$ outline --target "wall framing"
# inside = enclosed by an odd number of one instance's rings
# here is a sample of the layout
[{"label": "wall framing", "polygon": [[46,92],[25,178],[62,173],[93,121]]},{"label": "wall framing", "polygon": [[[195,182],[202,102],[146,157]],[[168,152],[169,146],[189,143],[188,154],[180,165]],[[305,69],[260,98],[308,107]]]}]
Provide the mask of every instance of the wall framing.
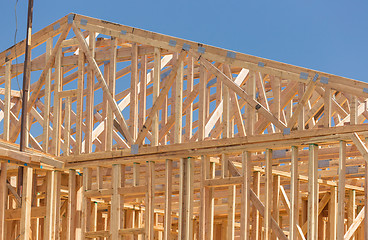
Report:
[{"label": "wall framing", "polygon": [[[15,63],[24,53],[24,40],[0,53],[0,104],[0,114],[2,129],[0,144],[0,239],[185,239],[197,240],[218,239],[367,239],[368,224],[365,218],[367,211],[368,114],[367,110],[368,84],[359,81],[193,42],[76,14],[68,15],[32,35],[31,88],[28,106],[29,122],[29,145],[25,152],[18,152],[18,140],[20,129],[21,92],[14,89],[12,82],[22,73],[23,63]],[[22,195],[17,188],[17,166],[25,166]]]}]

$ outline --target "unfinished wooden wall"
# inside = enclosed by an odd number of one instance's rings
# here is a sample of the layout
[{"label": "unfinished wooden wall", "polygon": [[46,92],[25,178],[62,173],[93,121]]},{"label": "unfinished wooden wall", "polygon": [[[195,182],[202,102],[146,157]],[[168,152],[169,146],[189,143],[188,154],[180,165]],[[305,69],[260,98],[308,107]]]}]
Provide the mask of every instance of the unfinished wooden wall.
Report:
[{"label": "unfinished wooden wall", "polygon": [[22,54],[24,41],[0,53],[0,113],[2,128],[0,147],[0,239],[190,239],[195,240],[216,239],[367,239],[368,221],[364,221],[367,205],[367,171],[368,151],[366,144],[368,134],[367,113],[368,84],[350,79],[247,55],[75,14],[70,14],[33,35],[32,74],[29,108],[28,147],[26,152],[17,152],[20,132],[21,92],[16,89],[16,78],[23,74]]}]

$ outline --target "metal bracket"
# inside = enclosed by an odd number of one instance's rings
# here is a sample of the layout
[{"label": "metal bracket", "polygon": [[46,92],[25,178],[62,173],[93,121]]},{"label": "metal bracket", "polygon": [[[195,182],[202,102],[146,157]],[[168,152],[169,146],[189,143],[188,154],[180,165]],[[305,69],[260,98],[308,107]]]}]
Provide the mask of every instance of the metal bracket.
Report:
[{"label": "metal bracket", "polygon": [[201,54],[205,53],[205,50],[207,50],[203,47],[199,46],[198,49],[198,53],[203,53]]},{"label": "metal bracket", "polygon": [[351,174],[358,173],[359,169],[359,167],[357,166],[347,166],[346,169],[346,174]]},{"label": "metal bracket", "polygon": [[325,168],[330,166],[330,160],[328,159],[324,160],[319,160],[318,163],[318,168]]},{"label": "metal bracket", "polygon": [[227,53],[227,57],[230,58],[231,58],[235,59],[236,55],[236,53],[234,52],[228,51]]},{"label": "metal bracket", "polygon": [[284,128],[283,131],[283,135],[290,135],[291,131],[291,129],[289,128]]},{"label": "metal bracket", "polygon": [[185,43],[184,42],[182,49],[186,51],[189,51],[191,47],[189,44]]},{"label": "metal bracket", "polygon": [[329,82],[329,78],[325,77],[321,77],[320,82],[324,84],[328,84]]},{"label": "metal bracket", "polygon": [[72,24],[74,20],[75,16],[75,14],[69,14],[68,17],[68,24]]},{"label": "metal bracket", "polygon": [[282,150],[276,150],[272,151],[272,157],[273,159],[278,158],[284,158],[286,155],[286,150],[284,149]]},{"label": "metal bracket", "polygon": [[138,154],[139,146],[138,144],[134,144],[132,145],[131,146],[131,153],[134,154]]},{"label": "metal bracket", "polygon": [[89,22],[85,19],[81,19],[80,22],[81,25],[87,25],[87,22]]},{"label": "metal bracket", "polygon": [[169,42],[169,46],[175,47],[177,43],[175,40],[170,40]]},{"label": "metal bracket", "polygon": [[53,29],[54,31],[60,28],[60,23],[56,23],[53,27]]},{"label": "metal bracket", "polygon": [[300,79],[306,79],[304,80],[308,79],[309,74],[304,72],[301,72],[300,75]]}]

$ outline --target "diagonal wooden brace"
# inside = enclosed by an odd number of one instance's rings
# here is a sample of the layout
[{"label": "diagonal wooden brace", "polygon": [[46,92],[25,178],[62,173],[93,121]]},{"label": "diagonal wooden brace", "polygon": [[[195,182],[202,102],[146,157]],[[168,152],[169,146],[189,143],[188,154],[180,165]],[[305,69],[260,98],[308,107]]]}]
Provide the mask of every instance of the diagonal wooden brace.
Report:
[{"label": "diagonal wooden brace", "polygon": [[[253,190],[250,190],[250,197],[252,202],[262,217],[264,216],[265,212],[265,207],[254,192]],[[281,240],[286,240],[288,239],[285,235],[283,231],[279,226],[275,220],[271,217],[271,227],[273,230],[276,236]]]},{"label": "diagonal wooden brace", "polygon": [[189,51],[189,52],[191,56],[192,56],[198,59],[207,70],[213,74],[237,94],[245,100],[250,106],[254,108],[266,118],[270,121],[278,128],[282,131],[286,126],[286,125],[278,119],[268,110],[257,101],[255,100],[251,97],[239,86],[216,67],[211,63],[205,59],[200,56],[199,54],[192,50]]},{"label": "diagonal wooden brace", "polygon": [[299,114],[302,110],[307,101],[311,96],[316,86],[317,81],[313,81],[313,79],[311,79],[307,85],[307,88],[296,108],[289,122],[288,121],[288,126],[290,129],[293,128],[296,123],[299,116]]},{"label": "diagonal wooden brace", "polygon": [[351,134],[351,138],[354,143],[359,151],[362,155],[366,162],[368,163],[368,149],[361,139],[360,138],[357,133],[355,133],[355,132]]},{"label": "diagonal wooden brace", "polygon": [[345,240],[349,240],[353,236],[357,229],[361,224],[363,221],[365,217],[365,207],[363,207],[360,211],[357,217],[356,217],[346,233],[345,232],[344,239]]},{"label": "diagonal wooden brace", "polygon": [[130,144],[134,144],[134,140],[129,132],[127,124],[115,100],[112,96],[107,84],[103,76],[99,67],[89,50],[86,41],[78,27],[73,23],[72,26],[74,32],[79,43],[79,45],[86,57],[88,61],[91,65],[103,91],[106,95],[108,101],[124,133],[127,140]]},{"label": "diagonal wooden brace", "polygon": [[138,135],[138,137],[135,143],[135,144],[140,145],[143,141],[147,134],[152,124],[153,119],[156,113],[162,105],[164,100],[170,89],[175,80],[176,75],[178,70],[181,65],[181,63],[184,59],[188,53],[184,50],[182,50],[178,58],[176,63],[173,67],[171,72],[168,77],[168,79],[162,89],[159,95],[153,105],[151,109],[151,111],[147,118]]},{"label": "diagonal wooden brace", "polygon": [[[38,96],[44,83],[49,70],[54,64],[56,55],[62,43],[66,38],[70,30],[71,27],[68,23],[63,31],[60,36],[54,48],[53,49],[48,61],[47,62],[40,76],[39,80],[32,93],[28,101],[27,107],[28,113],[31,111],[33,105],[34,105],[38,98]],[[10,141],[15,142],[20,132],[20,120],[17,125],[13,130],[10,135]]]}]

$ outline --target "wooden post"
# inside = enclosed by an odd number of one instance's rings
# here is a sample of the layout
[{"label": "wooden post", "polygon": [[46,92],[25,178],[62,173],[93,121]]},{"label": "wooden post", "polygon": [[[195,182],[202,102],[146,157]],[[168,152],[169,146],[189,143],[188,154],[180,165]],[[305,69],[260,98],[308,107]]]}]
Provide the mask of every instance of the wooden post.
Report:
[{"label": "wooden post", "polygon": [[154,207],[155,187],[155,163],[151,161],[150,160],[147,164],[148,171],[147,172],[147,182],[148,190],[146,196],[146,211],[145,234],[146,240],[154,240]]},{"label": "wooden post", "polygon": [[60,238],[60,217],[61,197],[61,172],[59,171],[55,171],[54,174],[54,186],[55,190],[54,191],[54,195],[53,200],[54,198],[53,206],[54,212],[53,216],[54,220],[53,220],[55,227],[54,225],[54,229],[53,236],[55,236],[55,240],[59,240]]},{"label": "wooden post", "polygon": [[174,137],[174,143],[181,143],[182,141],[182,112],[183,92],[183,78],[184,64],[185,63],[181,62],[176,76],[175,87],[175,95],[174,93],[175,99],[175,110],[174,108],[175,114]]},{"label": "wooden post", "polygon": [[[213,188],[206,188],[206,208],[205,232],[206,230],[206,239],[213,239],[214,229],[213,230],[214,222],[214,205]],[[211,161],[209,157],[207,156],[205,163],[206,165],[205,169],[206,173],[206,178],[209,179],[213,179],[215,175],[215,163]]]},{"label": "wooden post", "polygon": [[[45,97],[44,104],[45,108],[44,112],[43,133],[43,142],[42,146],[44,151],[47,153],[49,152],[49,139],[50,135],[49,131],[50,117],[50,111],[51,91],[51,78],[52,70],[51,68],[47,71],[47,75],[45,81]],[[53,38],[49,38],[47,41],[46,46],[46,57],[45,61],[48,62],[52,51],[53,43]]]},{"label": "wooden post", "polygon": [[331,92],[331,88],[327,87],[325,87],[324,100],[324,127],[326,127],[327,128],[331,126]]},{"label": "wooden post", "polygon": [[[251,239],[258,240],[260,239],[260,215],[253,203],[252,224],[252,230]],[[259,171],[255,171],[253,174],[253,190],[258,197],[260,196],[260,173]]]},{"label": "wooden post", "polygon": [[7,204],[8,189],[7,186],[7,171],[8,163],[1,162],[0,183],[0,239],[5,239],[5,231],[6,233],[5,226],[5,212]]},{"label": "wooden post", "polygon": [[55,201],[54,197],[55,195],[54,190],[55,192],[55,172],[53,171],[48,171],[46,174],[46,182],[47,186],[46,197],[46,217],[44,223],[44,239],[50,239],[54,238],[53,233],[55,230],[55,217],[54,219],[55,214],[54,201]]},{"label": "wooden post", "polygon": [[[117,44],[117,39],[112,37],[111,41],[110,58],[109,68],[108,73],[109,71],[108,86],[111,94],[115,99],[116,71],[116,66]],[[107,125],[105,129],[106,141],[105,143],[106,151],[110,151],[112,150],[113,140],[113,127],[114,115],[111,107],[109,106],[107,110],[107,116],[106,125]]]},{"label": "wooden post", "polygon": [[68,189],[68,205],[67,226],[67,240],[72,240],[76,238],[76,214],[77,214],[76,210],[77,194],[76,196],[77,191],[76,186],[76,170],[72,169],[69,170]]},{"label": "wooden post", "polygon": [[3,139],[7,141],[9,141],[10,135],[10,112],[11,104],[10,106],[11,96],[11,60],[10,60],[6,63],[5,68],[5,85],[4,104],[4,116]]},{"label": "wooden post", "polygon": [[[301,110],[298,117],[298,130],[304,130],[305,128],[305,109],[304,105],[301,109]],[[305,91],[305,83],[299,83],[298,94],[298,100],[299,104],[302,104],[302,99],[304,95]]]},{"label": "wooden post", "polygon": [[53,116],[54,114],[53,123],[53,144],[52,148],[53,150],[52,152],[57,156],[61,155],[60,154],[60,144],[61,116],[61,100],[59,97],[59,92],[62,91],[62,65],[61,67],[62,54],[61,49],[59,49],[56,56],[55,63],[55,71],[56,77],[55,75],[54,94],[54,99]]},{"label": "wooden post", "polygon": [[205,235],[206,233],[205,229],[206,213],[206,189],[204,185],[204,183],[206,179],[206,171],[205,169],[206,165],[205,160],[206,162],[206,156],[202,155],[200,161],[201,159],[200,176],[200,180],[201,178],[200,185],[200,209],[199,228],[199,240],[204,240],[206,239]]},{"label": "wooden post", "polygon": [[308,236],[307,234],[308,239],[318,239],[318,199],[319,201],[318,190],[318,146],[319,145],[311,144],[309,146],[309,152],[308,175],[308,190],[309,194],[308,199]]},{"label": "wooden post", "polygon": [[[103,97],[102,102],[103,106],[102,107],[102,117],[104,120],[104,130],[101,137],[102,139],[102,150],[105,151],[108,149],[108,140],[111,136],[111,143],[112,141],[112,132],[113,128],[108,125],[113,123],[113,119],[109,118],[108,117],[109,113],[107,113],[113,109],[109,109],[109,103],[106,96],[107,95],[104,91],[103,93]],[[110,82],[110,61],[105,61],[104,64],[104,69],[103,73],[104,79],[105,79],[108,86],[108,88],[111,94]],[[110,95],[114,98],[113,94]]]},{"label": "wooden post", "polygon": [[[349,198],[348,197],[347,212],[348,217],[347,220],[347,228],[349,229],[350,225],[351,226],[355,219],[356,215],[356,204],[355,202],[356,198],[356,194],[354,189],[350,189],[348,192]],[[353,240],[356,238],[352,237],[351,240]]]},{"label": "wooden post", "polygon": [[84,68],[85,64],[84,55],[81,49],[79,50],[78,63],[78,73],[77,94],[77,102],[76,123],[76,145],[77,149],[73,152],[76,154],[80,154],[82,151],[82,134],[83,114],[83,100],[84,80]]},{"label": "wooden post", "polygon": [[142,56],[140,72],[140,76],[139,101],[139,118],[138,123],[139,121],[138,129],[142,128],[145,120],[146,118],[146,107],[147,98],[146,100],[147,92],[147,55],[143,55],[145,56]]},{"label": "wooden post", "polygon": [[344,232],[345,226],[344,228],[345,210],[344,202],[345,200],[345,184],[346,162],[346,142],[344,141],[340,141],[339,150],[339,169],[338,174],[339,178],[338,187],[338,200],[337,221],[337,240],[343,240],[344,238]]},{"label": "wooden post", "polygon": [[180,160],[180,181],[179,204],[179,226],[178,239],[191,239],[192,233],[191,221],[192,217],[192,202],[193,198],[191,194],[192,190],[192,183],[193,171],[192,160],[189,158],[184,158]]},{"label": "wooden post", "polygon": [[[185,140],[188,141],[190,140],[192,136],[193,126],[193,103],[190,103],[190,104],[186,111],[185,131]],[[192,57],[188,57],[187,72],[187,87],[186,92],[187,90],[187,95],[191,92],[193,91],[194,79],[194,60]]]},{"label": "wooden post", "polygon": [[[230,137],[230,96],[229,89],[226,84],[222,83],[222,90],[223,88],[222,95],[223,108],[222,121],[222,127],[223,125],[222,136],[223,138],[227,138]],[[227,76],[231,79],[229,67],[230,66],[226,65],[224,67],[225,72],[227,72]]]},{"label": "wooden post", "polygon": [[172,172],[173,164],[172,160],[167,159],[166,161],[165,178],[165,205],[164,226],[164,240],[170,240],[171,238],[171,216],[172,192]]},{"label": "wooden post", "polygon": [[207,76],[207,72],[203,65],[200,65],[200,74],[199,93],[199,104],[198,123],[198,139],[199,141],[204,140],[205,136],[205,130],[206,112],[206,103],[205,105],[206,97],[206,92]]},{"label": "wooden post", "polygon": [[[86,106],[86,121],[85,142],[85,153],[90,153],[92,152],[92,148],[93,142],[92,144],[93,121],[94,117],[93,116],[94,110],[93,112],[94,106],[94,88],[95,78],[91,63],[88,64],[87,79],[87,85]],[[95,56],[95,43],[96,33],[94,32],[90,32],[89,35],[89,50],[91,53],[93,59]]]},{"label": "wooden post", "polygon": [[84,237],[86,232],[90,231],[90,218],[91,204],[91,200],[90,198],[85,196],[85,192],[88,190],[91,190],[92,182],[91,169],[87,167],[83,167],[83,180],[82,191],[82,213],[81,226],[82,230],[81,235],[82,233],[82,240]]},{"label": "wooden post", "polygon": [[20,235],[19,239],[22,240],[29,240],[30,236],[31,211],[32,193],[32,187],[33,169],[30,167],[24,167],[23,176],[23,184],[22,205],[21,211],[20,230]]},{"label": "wooden post", "polygon": [[[188,174],[186,170],[187,170],[187,159],[181,158],[180,161],[180,167],[179,194],[179,220],[178,235],[178,239],[187,239],[189,234],[186,230],[186,226],[188,223],[186,214],[187,208],[187,199],[186,197],[188,189],[187,182]],[[176,93],[176,99],[178,98],[177,94],[179,93],[177,91]],[[174,137],[177,138],[177,132]],[[178,89],[178,85],[177,84],[176,89]],[[175,110],[178,109],[176,105]]]},{"label": "wooden post", "polygon": [[[275,221],[279,224],[280,212],[279,214],[280,200],[280,176],[278,175],[274,175],[273,178],[273,193],[272,200],[273,198],[272,205],[272,216]],[[272,239],[276,240],[277,238],[275,233],[272,233]]]},{"label": "wooden post", "polygon": [[330,199],[328,212],[329,226],[329,239],[332,240],[336,240],[337,228],[336,224],[337,218],[337,187],[333,186],[329,189],[331,189],[331,195]]},{"label": "wooden post", "polygon": [[[254,133],[255,113],[255,109],[251,106],[248,104],[247,103],[246,108],[246,131],[248,135],[253,135]],[[255,98],[256,85],[255,81],[256,79],[255,72],[251,71],[249,73],[249,79],[247,83],[247,87],[248,91],[247,91],[250,97]]]},{"label": "wooden post", "polygon": [[264,239],[271,239],[271,216],[272,196],[272,150],[270,149],[266,149],[265,155],[266,159],[265,158],[266,162],[265,183],[265,203],[264,222]]},{"label": "wooden post", "polygon": [[112,175],[112,185],[113,193],[111,201],[111,213],[110,230],[111,238],[114,239],[119,239],[119,230],[121,226],[121,215],[123,210],[121,204],[121,196],[118,191],[118,190],[121,186],[122,176],[122,165],[118,164],[114,164],[112,167]]},{"label": "wooden post", "polygon": [[252,175],[251,177],[251,152],[247,151],[246,151],[242,153],[242,163],[243,175],[242,196],[241,207],[242,205],[241,218],[241,227],[240,234],[241,240],[250,240],[250,193],[251,187],[250,189]]},{"label": "wooden post", "polygon": [[[152,92],[153,97],[153,101],[154,103],[157,99],[159,95],[160,89],[160,83],[161,63],[161,50],[158,48],[154,48],[154,65],[153,90],[153,94]],[[152,123],[152,132],[153,138],[152,143],[153,147],[158,145],[159,131],[159,123],[158,110],[154,115]]]},{"label": "wooden post", "polygon": [[291,164],[291,181],[290,202],[290,222],[289,226],[290,231],[289,238],[290,240],[297,239],[297,228],[299,212],[298,203],[299,199],[298,196],[299,192],[299,188],[298,175],[299,177],[298,168],[298,147],[294,146],[292,146],[291,151],[292,149]]},{"label": "wooden post", "polygon": [[[235,225],[235,201],[236,189],[236,185],[230,185],[228,191],[228,209],[227,228],[227,239],[232,240],[234,239]],[[225,154],[222,155],[223,162],[223,166],[227,166],[223,168],[223,177],[228,179],[229,175],[229,171],[228,167],[229,163],[228,156]]]},{"label": "wooden post", "polygon": [[214,175],[214,165],[212,165],[208,156],[202,156],[201,159],[201,197],[200,219],[199,232],[199,239],[202,240],[213,239],[214,207],[214,199],[212,195],[212,189],[204,186],[204,181],[207,179],[212,179]]},{"label": "wooden post", "polygon": [[64,142],[66,146],[65,151],[65,155],[68,156],[70,155],[70,145],[71,127],[71,118],[72,102],[71,97],[68,96],[65,101],[65,127],[64,138]]},{"label": "wooden post", "polygon": [[130,132],[133,139],[134,141],[137,137],[138,131],[138,82],[139,78],[138,71],[138,44],[136,43],[132,43],[131,54],[131,73],[130,102]]},{"label": "wooden post", "polygon": [[[276,119],[280,119],[281,115],[281,106],[280,102],[281,96],[281,85],[280,78],[278,77],[270,76],[271,78],[271,82],[270,80],[272,91],[272,93],[274,98],[274,102],[272,105],[271,112],[272,110],[273,114],[278,118]],[[280,129],[276,128],[276,132],[280,132]]]},{"label": "wooden post", "polygon": [[357,113],[358,109],[358,100],[356,96],[351,96],[350,109],[350,125],[356,125],[357,123],[358,111]]}]

